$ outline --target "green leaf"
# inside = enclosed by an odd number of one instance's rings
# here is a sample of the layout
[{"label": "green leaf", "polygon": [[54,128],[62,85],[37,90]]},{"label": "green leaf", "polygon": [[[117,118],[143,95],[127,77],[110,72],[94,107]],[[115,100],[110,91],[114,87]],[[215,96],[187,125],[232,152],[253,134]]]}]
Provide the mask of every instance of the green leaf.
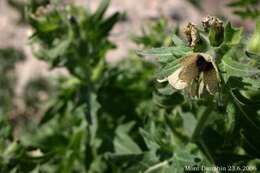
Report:
[{"label": "green leaf", "polygon": [[244,87],[248,90],[255,91],[259,91],[260,87],[260,81],[256,79],[250,78],[244,78],[243,77],[242,82],[247,85]]},{"label": "green leaf", "polygon": [[110,0],[102,0],[102,1],[99,6],[95,13],[94,12],[93,19],[94,21],[98,21],[101,20],[104,15],[104,14],[106,11],[110,3]]},{"label": "green leaf", "polygon": [[[139,129],[140,133],[144,139],[145,142],[147,146],[150,150],[156,150],[160,148],[160,145],[155,141],[157,140],[155,136],[154,135],[156,134],[151,134],[151,131],[153,130],[150,130],[150,133],[146,131],[143,129]],[[155,128],[154,126],[151,127]],[[157,129],[152,129],[154,130],[155,130]]]},{"label": "green leaf", "polygon": [[187,168],[189,168],[188,169],[200,164],[200,159],[193,155],[192,155],[180,148],[176,148],[176,150],[172,158],[158,162],[155,164],[151,165],[144,170],[144,173],[185,173]]},{"label": "green leaf", "polygon": [[251,37],[249,41],[248,46],[249,51],[250,51],[259,55],[260,55],[260,16],[258,20],[256,20],[256,27],[254,32]]},{"label": "green leaf", "polygon": [[257,8],[259,5],[259,0],[235,0],[230,3],[226,4],[230,7],[233,7],[234,9],[233,13],[239,16],[243,19],[249,18],[253,19],[257,18],[260,14],[260,12],[259,8]]},{"label": "green leaf", "polygon": [[173,61],[172,61],[169,63],[163,66],[161,66],[157,72],[157,78],[162,79],[169,76],[170,75],[180,67],[180,60],[182,59],[177,59]]},{"label": "green leaf", "polygon": [[225,75],[229,76],[246,77],[255,76],[253,75],[259,74],[259,70],[249,65],[240,63],[236,61],[233,60],[230,55],[225,55],[222,59],[222,64],[224,68],[225,73],[226,73]]},{"label": "green leaf", "polygon": [[249,18],[253,19],[257,18],[260,14],[260,10],[245,8],[247,9],[241,10],[235,10],[233,13],[239,16],[243,19]]},{"label": "green leaf", "polygon": [[118,13],[119,12],[115,13],[111,16],[105,20],[100,24],[100,32],[99,34],[103,36],[107,36],[108,34],[114,26],[117,23],[120,18],[120,14]]},{"label": "green leaf", "polygon": [[118,126],[116,130],[116,137],[114,140],[115,153],[118,154],[124,155],[127,154],[138,154],[142,153],[142,151],[139,147],[128,134],[133,127],[135,123],[133,122],[129,122],[129,123]]},{"label": "green leaf", "polygon": [[233,1],[227,4],[228,6],[233,7],[238,7],[247,5],[251,4],[255,4],[259,1],[257,0],[236,0],[234,1]]},{"label": "green leaf", "polygon": [[79,152],[80,150],[80,149],[82,142],[81,142],[83,138],[85,132],[83,131],[85,130],[80,129],[76,129],[73,135],[70,139],[70,142],[68,146],[69,149],[73,150],[73,152]]},{"label": "green leaf", "polygon": [[39,57],[39,58],[46,59],[52,62],[55,59],[62,55],[64,55],[64,54],[68,49],[71,42],[69,41],[71,40],[62,40],[64,41],[60,41],[57,45],[54,46],[50,49],[41,49],[40,51],[36,52],[35,51],[35,55]]},{"label": "green leaf", "polygon": [[38,33],[49,33],[54,31],[58,29],[62,26],[61,21],[61,15],[56,11],[51,12],[53,13],[48,14],[48,16],[44,16],[37,18],[31,15],[28,18],[29,21],[31,25],[35,28],[37,34]]},{"label": "green leaf", "polygon": [[229,22],[225,25],[224,32],[224,43],[229,46],[231,47],[236,45],[239,44],[242,38],[243,34],[243,30],[242,28],[238,28],[238,29],[232,27],[230,22]]},{"label": "green leaf", "polygon": [[191,137],[195,129],[197,124],[197,120],[196,119],[192,113],[182,113],[181,116],[183,120],[183,127],[186,131],[189,136]]},{"label": "green leaf", "polygon": [[155,48],[148,50],[143,51],[139,51],[138,54],[144,56],[150,56],[157,57],[159,62],[162,64],[162,65],[158,71],[157,73],[157,77],[160,78],[164,78],[168,76],[172,73],[178,68],[179,68],[180,64],[181,57],[183,57],[187,55],[188,53],[192,52],[192,49],[188,47],[182,46],[178,46],[176,47],[167,47]]},{"label": "green leaf", "polygon": [[245,53],[249,58],[254,59],[258,61],[260,61],[260,55],[253,52],[247,51]]},{"label": "green leaf", "polygon": [[139,51],[138,54],[144,56],[149,56],[160,57],[160,58],[172,56],[174,57],[175,56],[179,58],[180,57],[185,55],[190,52],[192,52],[192,50],[191,48],[182,46],[183,47],[178,46],[180,47],[168,47],[154,48],[149,50],[143,51]]},{"label": "green leaf", "polygon": [[236,108],[235,110],[235,105],[232,103],[228,103],[227,108],[227,116],[225,118],[225,123],[226,121],[225,125],[227,129],[227,131],[231,134],[233,131],[235,127],[235,122],[236,118],[235,117],[237,113]]},{"label": "green leaf", "polygon": [[256,102],[248,99],[244,97],[241,93],[236,90],[231,90],[230,93],[233,99],[233,101],[237,107],[238,109],[245,119],[245,122],[243,122],[243,125],[245,125],[247,130],[252,129],[252,131],[258,134],[259,136],[260,132],[260,125],[259,127],[260,122],[257,118],[257,112],[259,109],[259,102]]},{"label": "green leaf", "polygon": [[174,44],[174,45],[179,46],[186,46],[185,42],[180,38],[176,35],[174,34],[173,33],[172,40]]},{"label": "green leaf", "polygon": [[186,169],[184,169],[188,166],[192,167],[196,165],[200,165],[201,159],[200,159],[196,156],[189,153],[181,148],[177,149],[179,150],[175,150],[178,151],[174,153],[174,157],[172,163],[171,169],[175,169],[176,171],[176,173],[182,172],[184,173]]},{"label": "green leaf", "polygon": [[174,49],[175,50],[177,49],[174,47],[162,47],[160,48],[155,48],[148,50],[144,51],[140,51],[136,52],[140,55],[145,56],[153,56],[162,57],[173,56]]},{"label": "green leaf", "polygon": [[192,167],[200,164],[200,159],[197,157],[188,153],[182,148],[176,148],[176,151],[171,158],[161,160],[158,156],[158,152],[153,151],[147,152],[145,152],[139,155],[110,155],[110,158],[114,160],[114,163],[118,165],[125,165],[124,162],[128,163],[128,167],[122,172],[129,173],[135,173],[133,172],[140,173],[138,172],[147,173],[184,173],[186,167]]},{"label": "green leaf", "polygon": [[52,103],[54,106],[50,106],[46,111],[39,124],[42,125],[48,122],[52,119],[58,114],[60,113],[59,111],[66,105],[64,104],[66,103],[57,101]]},{"label": "green leaf", "polygon": [[150,152],[145,152],[141,154],[135,155],[134,154],[130,155],[117,155],[111,154],[109,155],[109,159],[113,161],[114,164],[119,165],[128,165],[127,168],[123,169],[123,172],[126,173],[143,172],[151,166],[154,165],[159,162],[159,158],[156,155],[155,151],[148,151]]},{"label": "green leaf", "polygon": [[168,84],[169,85],[164,86],[166,87],[158,88],[157,90],[160,94],[169,96],[172,95],[175,91],[172,86]]}]

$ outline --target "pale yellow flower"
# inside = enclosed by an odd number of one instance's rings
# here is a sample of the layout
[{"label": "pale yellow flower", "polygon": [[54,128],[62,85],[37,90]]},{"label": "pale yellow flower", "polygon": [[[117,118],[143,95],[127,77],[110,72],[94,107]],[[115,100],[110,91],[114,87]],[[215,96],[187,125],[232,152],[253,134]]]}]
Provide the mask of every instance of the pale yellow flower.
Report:
[{"label": "pale yellow flower", "polygon": [[174,72],[170,75],[164,79],[158,81],[165,81],[167,80],[172,87],[178,90],[180,90],[184,89],[192,96],[202,95],[206,92],[213,94],[217,91],[219,80],[218,74],[218,70],[214,59],[209,55],[204,53],[193,53],[182,58],[181,63],[180,61],[181,66]]}]

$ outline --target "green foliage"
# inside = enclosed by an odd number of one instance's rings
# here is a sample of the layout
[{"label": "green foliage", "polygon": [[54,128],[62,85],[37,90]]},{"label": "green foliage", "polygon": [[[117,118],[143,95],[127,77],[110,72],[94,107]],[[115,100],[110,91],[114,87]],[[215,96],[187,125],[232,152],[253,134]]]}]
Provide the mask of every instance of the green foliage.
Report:
[{"label": "green foliage", "polygon": [[236,29],[231,26],[231,23],[227,23],[225,27],[224,38],[224,42],[227,46],[231,47],[236,45],[239,44],[242,38],[242,36],[243,30],[241,29]]},{"label": "green foliage", "polygon": [[260,5],[258,0],[234,0],[228,4],[228,6],[234,8],[234,9],[233,13],[239,16],[244,19],[245,18],[250,18],[254,19],[258,17],[260,14],[259,5]]},{"label": "green foliage", "polygon": [[0,73],[2,74],[0,78],[0,95],[1,99],[0,100],[0,111],[3,111],[3,113],[7,113],[7,112],[11,111],[13,105],[12,100],[13,96],[14,98],[14,94],[15,88],[14,88],[16,81],[15,68],[15,64],[19,62],[24,60],[24,57],[23,53],[15,49],[11,48],[6,48],[4,49],[0,49]]},{"label": "green foliage", "polygon": [[173,72],[179,67],[180,58],[186,55],[192,51],[193,50],[181,44],[179,45],[174,46],[176,47],[164,47],[151,49],[147,51],[140,52],[139,54],[145,56],[152,56],[157,57],[160,59],[158,60],[162,65],[162,66],[158,71],[158,77],[161,78],[165,78],[165,77],[170,75]]},{"label": "green foliage", "polygon": [[136,44],[141,45],[145,47],[158,47],[162,45],[168,46],[169,42],[170,44],[170,39],[171,39],[169,35],[170,35],[172,31],[168,26],[167,20],[162,18],[162,19],[159,20],[155,22],[151,22],[144,26],[143,26],[142,30],[142,34],[141,36],[137,35],[132,35],[132,39]]},{"label": "green foliage", "polygon": [[[214,95],[196,98],[191,97],[184,92],[173,88],[169,83],[155,83],[156,78],[163,79],[176,71],[180,67],[183,57],[195,53],[199,49],[193,49],[179,36],[178,29],[170,36],[167,23],[163,20],[151,25],[147,31],[140,36],[133,36],[133,42],[151,50],[137,51],[139,55],[155,58],[148,61],[142,59],[132,52],[126,58],[114,65],[106,62],[106,53],[115,46],[109,39],[109,34],[114,25],[120,20],[118,12],[106,17],[105,13],[109,4],[109,0],[103,0],[98,9],[94,12],[87,11],[83,8],[69,5],[62,8],[53,3],[42,1],[32,1],[28,4],[27,11],[28,22],[34,30],[31,40],[33,50],[36,57],[46,62],[53,68],[61,67],[68,71],[68,75],[54,79],[55,87],[49,86],[47,81],[40,79],[27,84],[27,90],[24,94],[26,103],[37,111],[44,104],[34,96],[41,92],[49,93],[47,104],[42,117],[38,124],[28,124],[28,128],[20,132],[21,136],[14,136],[14,128],[5,115],[0,117],[0,172],[27,173],[41,172],[46,173],[52,172],[65,173],[77,172],[100,173],[178,173],[191,172],[195,169],[200,170],[194,172],[203,172],[202,167],[214,168],[216,166],[228,169],[232,167],[239,168],[250,165],[256,172],[259,167],[259,143],[260,127],[259,112],[260,102],[259,64],[255,63],[259,60],[258,54],[247,49],[244,43],[242,29],[233,28],[229,22],[225,26],[221,41],[216,45],[209,42],[210,33],[199,31],[207,46],[200,50],[214,57],[219,72],[220,86]],[[43,13],[37,13],[41,8],[45,8]],[[200,41],[196,44],[205,44]],[[216,170],[215,172],[225,172]]]},{"label": "green foliage", "polygon": [[[70,73],[82,79],[83,79],[86,71],[86,69],[97,66],[99,62],[103,61],[105,60],[99,60],[103,58],[106,51],[114,47],[112,43],[108,41],[107,37],[112,27],[119,19],[119,14],[115,13],[103,20],[103,16],[108,4],[105,0],[94,14],[90,14],[83,8],[68,6],[63,10],[58,11],[53,7],[55,9],[45,9],[49,12],[45,15],[37,17],[34,13],[29,15],[29,21],[35,30],[34,41],[39,40],[42,46],[47,48],[36,52],[36,56],[50,63],[52,67],[66,67]],[[74,68],[76,64],[80,64],[80,67]]]},{"label": "green foliage", "polygon": [[260,45],[260,17],[257,21],[256,19],[256,25],[254,33],[252,35],[248,44],[248,50],[254,53],[259,54],[260,54],[260,47],[259,49]]}]

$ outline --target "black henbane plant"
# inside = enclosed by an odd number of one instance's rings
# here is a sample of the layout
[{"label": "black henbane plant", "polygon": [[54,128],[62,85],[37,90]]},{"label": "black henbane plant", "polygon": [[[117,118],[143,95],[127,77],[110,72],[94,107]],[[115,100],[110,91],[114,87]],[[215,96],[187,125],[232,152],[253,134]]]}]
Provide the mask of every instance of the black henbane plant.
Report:
[{"label": "black henbane plant", "polygon": [[[166,172],[171,173],[198,172],[223,172],[227,171],[240,172],[246,170],[259,172],[260,143],[259,116],[259,72],[258,29],[250,40],[250,44],[245,40],[241,29],[233,28],[229,22],[225,23],[214,17],[209,16],[203,20],[201,28],[191,23],[184,29],[187,43],[179,38],[176,34],[172,36],[172,42],[169,46],[141,52],[141,54],[158,57],[158,61],[144,61],[133,54],[129,54],[130,58],[123,60],[115,66],[106,62],[105,57],[108,50],[115,47],[108,37],[112,28],[119,19],[118,12],[105,18],[104,14],[109,4],[109,0],[104,0],[96,11],[92,13],[81,7],[57,5],[48,0],[30,1],[27,16],[29,23],[35,31],[31,38],[32,42],[35,46],[34,52],[37,57],[46,62],[53,68],[63,67],[70,73],[66,76],[57,80],[57,91],[53,93],[48,101],[48,106],[41,121],[19,137],[19,141],[13,139],[12,126],[4,119],[0,119],[0,134],[5,138],[0,138],[0,172],[25,173],[31,172],[58,173],[84,172],[93,173],[151,173]],[[135,42],[147,48],[164,46],[169,44],[167,24],[159,22],[140,37],[134,37]],[[156,79],[161,82],[157,82],[153,75],[155,67],[158,67]]]},{"label": "black henbane plant", "polygon": [[[168,116],[174,116],[172,122],[175,138],[180,138],[184,145],[184,150],[189,151],[188,143],[195,143],[198,150],[202,152],[204,156],[199,156],[197,152],[192,152],[209,163],[226,169],[233,170],[232,165],[236,167],[237,171],[241,171],[241,166],[250,165],[255,158],[257,161],[260,156],[259,149],[260,123],[259,118],[260,102],[259,98],[260,94],[260,88],[259,77],[260,71],[257,65],[252,64],[253,57],[259,57],[257,54],[249,53],[246,46],[247,42],[243,38],[243,30],[240,28],[233,28],[229,22],[225,23],[215,17],[209,16],[202,20],[202,28],[190,23],[187,26],[184,31],[188,44],[176,35],[172,35],[172,47],[167,47],[155,48],[139,52],[140,55],[157,57],[159,67],[157,71],[157,81],[162,83],[158,89],[160,95],[168,98],[175,97],[178,90],[182,91],[186,99],[178,104],[172,104],[172,107],[167,106]],[[180,117],[182,131],[178,131],[177,117]],[[195,165],[191,162],[187,161],[186,165]],[[253,165],[255,171],[257,169],[255,161]],[[166,164],[169,169],[171,164]],[[185,171],[180,168],[179,172]],[[183,116],[188,113],[189,115]]]}]

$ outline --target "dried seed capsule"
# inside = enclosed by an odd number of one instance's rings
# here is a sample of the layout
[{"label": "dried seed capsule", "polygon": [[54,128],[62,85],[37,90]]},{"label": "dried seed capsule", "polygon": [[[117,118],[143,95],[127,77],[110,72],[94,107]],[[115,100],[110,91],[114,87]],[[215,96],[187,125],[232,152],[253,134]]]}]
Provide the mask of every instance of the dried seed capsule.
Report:
[{"label": "dried seed capsule", "polygon": [[187,23],[189,24],[184,28],[184,32],[186,36],[189,46],[194,47],[195,47],[200,40],[199,32],[195,25],[191,23]]},{"label": "dried seed capsule", "polygon": [[188,43],[189,46],[192,47],[195,52],[203,52],[207,46],[207,44],[204,38],[200,35],[199,31],[195,25],[191,23],[187,23],[189,24],[184,28],[184,33],[186,36]]},{"label": "dried seed capsule", "polygon": [[217,17],[211,16],[207,16],[202,20],[202,24],[206,32],[209,32],[209,35],[208,33],[210,44],[213,46],[218,46],[223,42],[224,38],[224,31],[223,22],[219,19]]}]

